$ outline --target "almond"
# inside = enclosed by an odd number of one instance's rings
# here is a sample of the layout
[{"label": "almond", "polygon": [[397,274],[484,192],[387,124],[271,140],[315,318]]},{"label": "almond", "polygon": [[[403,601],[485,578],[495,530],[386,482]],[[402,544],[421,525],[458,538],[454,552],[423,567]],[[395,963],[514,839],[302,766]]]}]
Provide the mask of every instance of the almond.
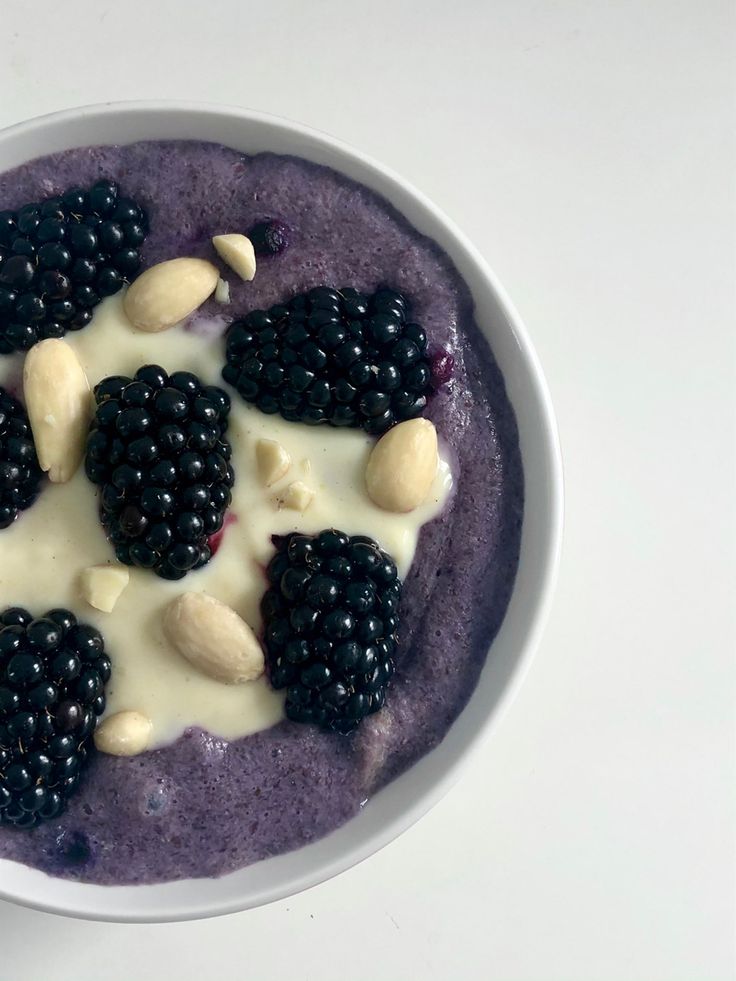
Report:
[{"label": "almond", "polygon": [[295,481],[289,485],[283,497],[283,506],[301,512],[305,512],[310,505],[315,495],[313,490],[301,481]]},{"label": "almond", "polygon": [[266,487],[270,486],[286,474],[290,466],[291,462],[289,454],[281,444],[274,440],[262,438],[256,443],[256,461],[259,475]]},{"label": "almond", "polygon": [[216,302],[223,305],[228,305],[231,301],[229,284],[225,279],[219,278],[215,289],[214,296]]},{"label": "almond", "polygon": [[94,737],[95,746],[99,751],[116,756],[132,756],[140,754],[148,748],[152,731],[152,723],[148,717],[135,710],[125,710],[106,717],[95,730]]},{"label": "almond", "polygon": [[93,409],[89,385],[84,371],[73,349],[61,339],[47,339],[34,346],[26,356],[23,378],[24,396],[41,469],[48,472],[51,482],[65,483],[75,474],[84,454],[87,432]]},{"label": "almond", "polygon": [[126,292],[123,303],[125,314],[135,327],[146,332],[160,332],[180,322],[196,310],[215,290],[219,277],[217,268],[206,260],[194,258],[177,258],[154,265],[137,277]]},{"label": "almond", "polygon": [[264,658],[262,649],[251,628],[235,611],[215,598],[204,593],[187,592],[181,595],[168,605],[164,613],[163,628],[165,636],[183,657],[205,674],[217,680],[230,684],[252,681],[264,672]]},{"label": "almond", "polygon": [[403,513],[413,510],[426,499],[436,475],[438,466],[437,434],[434,425],[426,419],[420,418],[403,422],[391,429],[376,443],[369,457],[365,475],[367,491],[372,501],[384,510]]},{"label": "almond", "polygon": [[219,256],[245,281],[252,281],[256,272],[256,259],[253,245],[250,240],[244,235],[236,233],[213,236],[212,243]]},{"label": "almond", "polygon": [[83,598],[93,607],[102,612],[110,613],[114,608],[120,596],[129,583],[130,574],[128,569],[122,565],[99,565],[86,568],[80,575],[80,592]]}]

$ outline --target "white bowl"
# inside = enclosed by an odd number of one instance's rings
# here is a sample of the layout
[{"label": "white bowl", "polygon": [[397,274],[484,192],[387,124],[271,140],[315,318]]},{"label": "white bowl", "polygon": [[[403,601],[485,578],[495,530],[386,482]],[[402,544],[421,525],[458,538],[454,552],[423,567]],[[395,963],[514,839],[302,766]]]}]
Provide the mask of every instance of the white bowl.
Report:
[{"label": "white bowl", "polygon": [[149,139],[193,139],[218,142],[250,154],[265,151],[295,154],[338,170],[383,195],[420,231],[435,239],[450,256],[472,292],[479,323],[502,370],[518,424],[525,479],[525,509],[518,574],[507,613],[470,701],[438,747],[371,799],[361,813],[327,837],[296,851],[266,860],[217,879],[186,880],[154,885],[109,887],[70,882],[9,861],[0,861],[0,898],[55,913],[112,921],[172,921],[224,914],[268,903],[317,884],[361,861],[398,836],[435,804],[455,781],[471,750],[488,734],[519,685],[540,635],[550,602],[558,562],[562,525],[562,468],[553,410],[538,360],[518,315],[481,256],[444,214],[398,175],[341,142],[295,123],[240,108],[185,103],[145,102],[102,105],[69,110],[31,120],[0,132],[0,172],[46,154],[91,144],[124,143]]}]

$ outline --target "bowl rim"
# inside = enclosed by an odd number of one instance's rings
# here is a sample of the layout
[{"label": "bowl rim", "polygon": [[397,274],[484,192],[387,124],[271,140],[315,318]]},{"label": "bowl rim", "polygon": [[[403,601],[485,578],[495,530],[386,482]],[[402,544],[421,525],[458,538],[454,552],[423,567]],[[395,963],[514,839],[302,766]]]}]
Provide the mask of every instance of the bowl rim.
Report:
[{"label": "bowl rim", "polygon": [[[446,213],[397,172],[352,145],[321,130],[281,116],[239,106],[210,102],[152,99],[86,104],[43,114],[0,129],[0,147],[52,125],[63,126],[86,117],[109,117],[129,113],[190,115],[194,113],[275,127],[295,137],[320,144],[340,156],[349,158],[392,185],[402,197],[411,200],[437,223],[485,280],[516,341],[527,378],[538,402],[541,442],[548,481],[545,503],[548,516],[544,547],[537,559],[540,567],[536,600],[530,613],[527,631],[503,688],[485,718],[469,733],[460,749],[441,772],[406,808],[368,837],[280,886],[262,889],[254,898],[180,901],[151,909],[137,909],[134,901],[101,903],[101,893],[128,894],[208,880],[186,879],[160,884],[128,886],[103,886],[53,878],[54,883],[63,883],[73,898],[66,902],[44,895],[50,878],[36,869],[26,868],[30,882],[20,891],[7,888],[0,880],[0,899],[45,912],[93,920],[117,922],[169,922],[218,916],[264,905],[298,893],[327,880],[366,859],[408,829],[447,793],[501,718],[517,694],[537,648],[550,610],[559,567],[563,525],[563,470],[558,428],[546,379],[528,333],[509,296],[480,252]],[[403,781],[421,761],[391,783]],[[19,865],[0,858],[0,874],[4,866]],[[438,752],[438,747],[424,757],[424,761]],[[457,725],[467,706],[449,729]],[[256,864],[278,860],[295,852]]]}]

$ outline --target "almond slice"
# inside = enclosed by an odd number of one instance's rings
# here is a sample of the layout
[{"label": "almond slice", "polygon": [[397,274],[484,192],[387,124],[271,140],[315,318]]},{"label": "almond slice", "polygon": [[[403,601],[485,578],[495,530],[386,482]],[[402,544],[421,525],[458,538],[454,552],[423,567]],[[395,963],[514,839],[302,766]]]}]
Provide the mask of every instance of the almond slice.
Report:
[{"label": "almond slice", "polygon": [[95,746],[99,751],[116,756],[132,756],[140,754],[148,748],[152,731],[152,723],[148,717],[135,710],[125,710],[106,717],[95,730],[94,737]]},{"label": "almond slice", "polygon": [[75,474],[84,454],[87,432],[93,409],[89,385],[84,371],[73,349],[61,339],[47,339],[34,346],[26,356],[23,378],[24,396],[41,469],[47,472],[52,483],[65,483]]},{"label": "almond slice", "polygon": [[212,238],[212,243],[219,256],[245,281],[252,281],[256,272],[256,260],[254,248],[250,239],[244,235],[236,233],[217,235]]},{"label": "almond slice", "polygon": [[180,322],[196,310],[216,289],[219,273],[216,267],[206,260],[194,258],[176,258],[152,266],[136,278],[125,294],[123,305],[127,317],[136,328],[146,332],[159,332],[169,328]]},{"label": "almond slice", "polygon": [[235,611],[215,598],[204,593],[187,592],[182,594],[166,607],[163,619],[164,634],[177,651],[195,667],[210,677],[228,684],[247,682],[259,677],[265,668],[263,651],[251,628]]},{"label": "almond slice", "polygon": [[439,461],[436,430],[431,422],[421,417],[403,422],[388,431],[375,445],[368,460],[365,476],[367,491],[372,501],[384,510],[402,513],[408,512],[421,505],[428,495],[436,475]]}]

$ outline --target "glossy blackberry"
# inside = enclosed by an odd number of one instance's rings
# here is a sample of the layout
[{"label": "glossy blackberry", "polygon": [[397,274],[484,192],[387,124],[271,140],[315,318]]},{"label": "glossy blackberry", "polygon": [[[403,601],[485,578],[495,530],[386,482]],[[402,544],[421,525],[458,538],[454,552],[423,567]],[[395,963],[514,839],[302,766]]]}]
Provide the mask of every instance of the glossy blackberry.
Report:
[{"label": "glossy blackberry", "polygon": [[63,336],[66,331],[81,329],[92,319],[92,310],[103,297],[116,293],[138,270],[140,262],[139,248],[146,238],[148,227],[145,212],[134,200],[120,196],[117,183],[102,179],[88,189],[72,188],[63,195],[24,205],[17,211],[0,211],[0,354],[28,349],[41,339]]},{"label": "glossy blackberry", "polygon": [[73,613],[64,609],[54,609],[35,619],[23,608],[8,608],[0,616],[0,822],[27,828],[58,816],[77,787],[87,760],[90,740],[105,705],[104,686],[111,676],[111,662],[105,651],[103,636],[94,628],[78,622]]},{"label": "glossy blackberry", "polygon": [[24,409],[6,390],[0,387],[0,530],[8,527],[15,519],[20,511],[29,507],[36,499],[42,474],[38,463],[30,425]]},{"label": "glossy blackberry", "polygon": [[101,487],[101,520],[120,562],[152,570],[164,579],[182,579],[190,570],[204,566],[212,556],[208,539],[222,527],[225,512],[230,503],[234,474],[230,464],[231,448],[225,437],[231,403],[227,394],[217,387],[202,385],[196,375],[186,372],[167,373],[156,364],[141,367],[133,378],[115,375],[102,380],[95,388],[97,411],[88,436],[85,466],[88,479]]},{"label": "glossy blackberry", "polygon": [[254,403],[265,413],[280,413],[286,420],[346,427],[360,427],[372,434],[380,435],[396,423],[419,416],[426,405],[432,383],[425,331],[418,325],[407,321],[408,303],[400,293],[383,287],[368,297],[352,288],[337,290],[321,286],[267,311],[254,311],[231,325],[227,335],[226,362],[222,376],[246,401]]},{"label": "glossy blackberry", "polygon": [[277,551],[266,570],[270,586],[260,603],[264,621],[268,671],[273,688],[286,689],[286,714],[292,721],[311,723],[330,730],[347,734],[367,715],[379,710],[384,704],[387,686],[394,672],[401,584],[394,560],[371,539],[363,536],[350,537],[331,528],[313,536],[295,533],[284,537],[273,536]]},{"label": "glossy blackberry", "polygon": [[289,246],[290,230],[285,223],[277,219],[273,219],[257,223],[250,228],[248,235],[257,256],[264,256],[281,254]]}]

